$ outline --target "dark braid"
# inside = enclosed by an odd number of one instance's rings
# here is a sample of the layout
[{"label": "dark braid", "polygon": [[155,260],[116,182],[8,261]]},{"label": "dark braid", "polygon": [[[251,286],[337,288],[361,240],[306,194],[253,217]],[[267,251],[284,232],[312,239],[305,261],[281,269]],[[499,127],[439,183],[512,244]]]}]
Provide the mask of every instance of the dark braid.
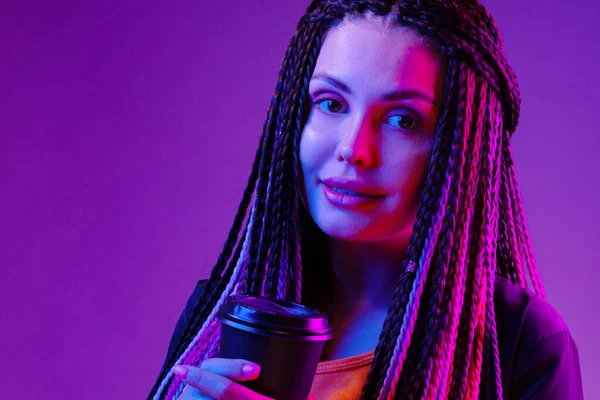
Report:
[{"label": "dark braid", "polygon": [[273,207],[277,209],[280,205],[272,203],[281,202],[280,196],[273,200],[273,178],[274,171],[277,161],[278,150],[280,146],[282,131],[282,120],[285,116],[284,113],[289,111],[289,81],[296,78],[297,72],[295,68],[294,58],[297,57],[298,47],[298,37],[296,34],[291,40],[285,59],[288,63],[282,68],[283,74],[282,84],[278,91],[281,98],[280,105],[281,112],[278,114],[275,129],[274,143],[271,152],[276,154],[271,156],[271,160],[269,164],[269,173],[265,173],[263,182],[266,186],[266,196],[262,202],[265,207],[264,212],[260,213],[262,219],[262,223],[259,236],[258,245],[254,246],[252,241],[251,243],[252,249],[256,248],[256,259],[252,251],[250,256],[255,267],[251,276],[251,285],[250,294],[257,295],[261,295],[266,269],[268,266],[273,271],[274,265],[266,265],[267,260],[270,256],[270,245],[265,239],[267,233],[271,231],[273,226],[271,213],[272,214]]},{"label": "dark braid", "polygon": [[[513,273],[514,269],[514,261],[510,253],[510,249],[508,242],[506,222],[501,216],[499,219],[499,225],[497,249],[497,263],[498,267],[497,271],[497,275],[510,280],[515,283],[517,283],[515,274]],[[500,216],[503,212],[503,208],[502,208]],[[502,188],[500,192],[502,194]]]},{"label": "dark braid", "polygon": [[[486,112],[488,85],[482,78],[469,71],[469,78],[467,82],[474,89],[471,93],[473,100],[472,107],[468,102],[465,123],[466,132],[463,141],[468,146],[465,152],[468,156],[465,161],[463,175],[460,180],[460,194],[456,211],[457,215],[457,225],[455,229],[455,243],[450,260],[451,275],[449,279],[450,283],[444,293],[442,304],[449,304],[440,312],[449,319],[449,327],[444,329],[442,340],[435,344],[427,376],[425,382],[425,389],[435,391],[439,386],[440,396],[445,396],[447,392],[446,377],[451,376],[452,360],[456,350],[456,337],[458,333],[460,315],[464,303],[465,281],[466,277],[465,264],[471,258],[467,253],[469,244],[472,240],[470,229],[474,214],[474,198],[480,178],[479,169],[481,157],[480,151],[482,138],[489,116]],[[425,336],[427,332],[420,332],[418,338]],[[418,358],[418,354],[413,357]]]},{"label": "dark braid", "polygon": [[486,328],[484,334],[483,354],[482,371],[480,385],[480,394],[479,398],[482,400],[489,400],[492,392],[492,381],[491,383],[492,366],[490,354],[492,350],[491,331],[490,332],[491,326],[487,327],[487,319],[486,322]]},{"label": "dark braid", "polygon": [[[482,275],[483,271],[477,256],[470,257],[469,275],[467,279],[465,301],[463,308],[466,312],[461,313],[461,328],[457,340],[457,351],[455,356],[453,368],[455,375],[452,380],[449,398],[461,398],[464,394],[466,389],[465,385],[473,349],[473,342],[477,313],[477,307],[475,296],[480,287],[485,284],[485,279]],[[479,182],[479,188],[476,201],[476,214],[478,218],[474,220],[474,236],[477,240],[472,241],[472,249],[479,254],[482,250],[482,239],[485,220],[484,215],[486,200],[485,196],[488,186],[492,185],[491,173],[485,173],[492,170],[494,166],[490,164],[489,157],[491,150],[490,144],[492,132],[486,128],[482,145],[481,170],[483,174]],[[488,125],[494,122],[488,120]]]},{"label": "dark braid", "polygon": [[500,185],[499,196],[499,215],[498,224],[499,228],[498,232],[497,253],[497,274],[502,277],[510,280],[515,283],[520,284],[516,272],[517,268],[515,263],[516,257],[510,242],[508,230],[508,219],[513,217],[509,215],[511,209],[509,201],[506,183],[507,176],[505,174],[505,168],[503,162],[501,177],[502,184]]},{"label": "dark braid", "polygon": [[[476,263],[474,259],[476,243],[470,240],[469,247],[469,251],[468,264],[466,270],[467,274],[464,297],[463,311],[460,316],[459,331],[458,330],[456,349],[452,367],[454,372],[449,399],[460,398],[460,395],[457,397],[457,392],[464,393],[464,387],[455,387],[467,373],[468,361],[470,357],[469,345],[472,341],[466,328],[460,327],[468,327],[474,324],[474,319],[473,296],[476,291],[475,280],[475,273]],[[473,237],[477,237],[481,230],[480,225],[482,219],[475,214],[471,225]],[[481,199],[479,195],[476,199],[475,210],[481,209]]]},{"label": "dark braid", "polygon": [[516,216],[518,211],[513,208],[512,197],[516,194],[512,193],[511,170],[513,163],[509,143],[509,138],[506,134],[503,138],[501,155],[502,159],[501,172],[500,200],[501,210],[501,221],[505,223],[507,239],[507,244],[509,248],[508,254],[511,259],[511,264],[515,282],[525,287],[525,277],[523,265],[523,255],[519,246],[519,240],[517,236],[517,225],[521,223]]},{"label": "dark braid", "polygon": [[287,216],[282,212],[285,207],[291,205],[283,199],[284,183],[291,183],[291,177],[285,173],[286,166],[292,164],[292,155],[290,151],[293,142],[292,138],[300,136],[301,130],[293,130],[294,121],[300,118],[299,113],[303,110],[302,103],[307,96],[308,82],[305,78],[314,68],[318,53],[310,50],[320,47],[320,37],[324,32],[316,26],[301,31],[302,35],[297,38],[297,45],[298,53],[292,58],[295,62],[291,69],[297,71],[294,81],[283,93],[282,121],[278,125],[280,130],[275,148],[275,163],[273,173],[273,200],[270,204],[273,208],[269,221],[273,227],[270,238],[269,278],[272,286],[267,292],[273,296],[274,271],[280,266],[282,219]]},{"label": "dark braid", "polygon": [[[261,172],[257,192],[255,197],[256,205],[256,209],[252,212],[256,212],[256,228],[251,232],[248,245],[249,249],[248,254],[248,259],[244,279],[242,283],[242,293],[253,295],[260,295],[262,287],[264,273],[262,260],[265,260],[266,247],[263,240],[265,230],[265,226],[268,222],[268,211],[267,202],[269,200],[270,189],[268,185],[269,181],[269,173],[267,172],[266,161],[261,166]],[[273,139],[272,137],[268,147],[270,154],[273,150]]]},{"label": "dark braid", "polygon": [[254,243],[260,242],[263,230],[262,228],[264,212],[266,205],[266,196],[268,180],[267,166],[269,165],[268,160],[272,155],[275,133],[280,114],[277,110],[281,103],[281,92],[285,83],[289,76],[289,67],[292,50],[290,45],[285,55],[282,65],[269,112],[269,116],[265,125],[264,134],[269,134],[263,139],[262,144],[264,150],[262,154],[264,159],[260,159],[259,180],[255,197],[256,204],[254,212],[256,212],[255,228],[251,233],[248,245],[249,249],[248,260],[242,282],[241,292],[248,294],[255,294],[260,292],[260,288],[257,288],[258,280],[262,286],[262,279],[259,275],[258,270],[258,262],[257,257],[260,256],[259,249]]},{"label": "dark braid", "polygon": [[[302,224],[302,217],[303,207],[301,207],[302,186],[303,177],[301,171],[299,152],[301,133],[293,137],[292,156],[292,169],[293,173],[292,180],[292,201],[293,219],[290,231],[290,237],[294,244],[288,246],[288,257],[291,267],[290,280],[290,284],[288,288],[288,297],[297,301],[301,300],[302,283],[303,278],[302,257]],[[298,109],[300,114],[295,120],[295,124],[294,128],[295,132],[301,132],[310,112],[311,104],[305,93],[300,97],[300,101]],[[322,37],[325,34],[321,31],[317,37],[318,42],[311,49],[311,57],[316,61],[320,50]],[[311,76],[308,72],[304,77],[303,88],[308,88]]]},{"label": "dark braid", "polygon": [[498,221],[499,227],[497,247],[498,265],[498,273],[502,276],[517,284],[524,285],[524,278],[521,273],[522,269],[517,240],[515,233],[515,222],[511,199],[509,170],[510,166],[509,139],[507,136],[502,142],[500,179],[499,198],[499,217]]},{"label": "dark braid", "polygon": [[[462,165],[464,161],[464,152],[462,147],[463,135],[468,134],[464,130],[471,130],[469,126],[465,127],[465,115],[467,111],[469,96],[467,92],[467,71],[463,69],[459,77],[459,94],[457,124],[453,137],[451,154],[448,169],[448,174],[451,180],[449,197],[442,225],[441,239],[438,256],[432,283],[428,292],[429,304],[429,313],[423,321],[428,326],[423,330],[428,333],[425,337],[423,345],[419,350],[420,357],[417,368],[410,381],[415,385],[423,380],[427,372],[430,356],[434,346],[438,342],[440,334],[447,322],[447,313],[446,309],[449,304],[449,293],[446,289],[446,280],[451,277],[446,276],[449,272],[449,263],[454,237],[453,233],[456,223],[456,212],[459,194],[459,185],[462,175]],[[439,318],[434,317],[439,314]]]}]

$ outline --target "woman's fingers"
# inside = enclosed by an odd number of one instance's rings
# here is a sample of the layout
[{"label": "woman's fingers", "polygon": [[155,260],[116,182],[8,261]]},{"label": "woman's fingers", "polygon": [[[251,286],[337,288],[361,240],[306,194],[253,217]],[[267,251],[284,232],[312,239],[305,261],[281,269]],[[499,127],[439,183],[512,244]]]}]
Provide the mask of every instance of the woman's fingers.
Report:
[{"label": "woman's fingers", "polygon": [[[178,366],[173,369],[174,372],[184,383],[197,389],[203,394],[207,395],[216,400],[274,400],[256,393],[235,382],[224,376],[219,375],[205,369],[185,365],[187,366]],[[187,371],[187,373],[179,373],[180,368],[177,367],[181,367]]]},{"label": "woman's fingers", "polygon": [[260,373],[260,365],[245,360],[239,359],[209,358],[211,359],[204,360],[200,366],[201,368],[237,381],[246,381],[256,379]]}]

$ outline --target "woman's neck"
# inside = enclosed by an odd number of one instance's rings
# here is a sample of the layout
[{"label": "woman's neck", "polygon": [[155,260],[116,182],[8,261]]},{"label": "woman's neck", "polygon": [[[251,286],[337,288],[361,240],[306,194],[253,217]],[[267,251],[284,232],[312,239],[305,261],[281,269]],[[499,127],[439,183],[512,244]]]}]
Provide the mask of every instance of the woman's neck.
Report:
[{"label": "woman's neck", "polygon": [[348,316],[388,308],[401,273],[402,263],[408,243],[410,233],[398,235],[384,241],[367,243],[345,241],[329,237],[330,262],[335,275],[334,300],[335,314],[339,317]]}]

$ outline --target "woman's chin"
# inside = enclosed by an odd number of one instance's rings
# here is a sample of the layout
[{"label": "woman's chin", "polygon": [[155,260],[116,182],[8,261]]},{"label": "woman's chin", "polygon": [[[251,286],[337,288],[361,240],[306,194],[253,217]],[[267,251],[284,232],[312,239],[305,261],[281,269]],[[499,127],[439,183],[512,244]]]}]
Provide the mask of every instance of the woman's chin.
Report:
[{"label": "woman's chin", "polygon": [[377,241],[380,235],[374,234],[371,227],[362,227],[348,221],[316,221],[317,224],[322,231],[328,236],[335,239],[351,242],[368,242]]},{"label": "woman's chin", "polygon": [[323,213],[312,219],[322,232],[331,238],[349,242],[366,243],[371,243],[391,240],[395,241],[401,237],[403,241],[409,237],[412,231],[412,227],[414,220],[408,221],[404,224],[400,225],[392,226],[389,223],[392,218],[361,218],[358,216],[335,216],[330,213]]}]

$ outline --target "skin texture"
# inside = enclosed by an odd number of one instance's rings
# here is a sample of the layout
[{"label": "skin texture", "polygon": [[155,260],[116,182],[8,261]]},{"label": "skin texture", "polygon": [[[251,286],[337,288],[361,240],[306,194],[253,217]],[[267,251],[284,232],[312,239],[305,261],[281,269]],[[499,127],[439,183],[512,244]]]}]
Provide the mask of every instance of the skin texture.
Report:
[{"label": "skin texture", "polygon": [[[325,350],[333,358],[353,355],[374,349],[400,272],[400,267],[412,230],[434,142],[435,128],[440,115],[446,66],[445,60],[419,36],[407,29],[388,28],[379,17],[348,19],[327,33],[309,86],[312,109],[302,132],[300,154],[307,207],[316,224],[330,237],[331,262],[336,274],[336,300],[331,309],[334,316],[334,337]],[[323,179],[341,177],[361,181],[385,193],[384,197],[359,207],[351,209],[336,206],[325,197]],[[384,96],[392,91],[398,94],[393,100]],[[352,340],[356,336],[361,336],[361,340]]]}]

